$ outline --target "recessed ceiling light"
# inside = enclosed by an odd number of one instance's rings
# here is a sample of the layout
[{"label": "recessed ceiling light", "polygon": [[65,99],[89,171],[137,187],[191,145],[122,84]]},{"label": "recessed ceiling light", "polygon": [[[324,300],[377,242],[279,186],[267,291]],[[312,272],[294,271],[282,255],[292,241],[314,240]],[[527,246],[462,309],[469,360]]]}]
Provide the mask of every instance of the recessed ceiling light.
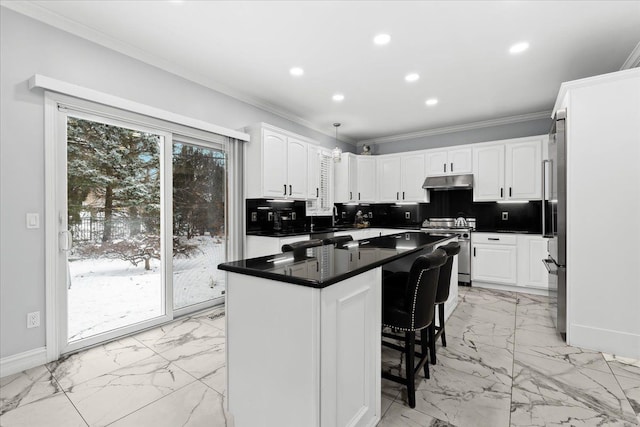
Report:
[{"label": "recessed ceiling light", "polygon": [[298,67],[294,67],[289,70],[289,71],[292,76],[301,76],[304,74],[304,70],[302,68]]},{"label": "recessed ceiling light", "polygon": [[509,50],[510,54],[515,54],[523,52],[529,48],[529,43],[527,42],[520,42],[520,43],[513,44]]},{"label": "recessed ceiling light", "polygon": [[333,95],[332,98],[334,101],[339,102],[343,101],[345,97],[344,96],[344,95],[340,93],[337,93]]},{"label": "recessed ceiling light", "polygon": [[429,98],[431,99],[427,99],[425,103],[428,106],[433,106],[437,104],[438,103],[438,99],[434,98]]},{"label": "recessed ceiling light", "polygon": [[376,35],[373,40],[375,44],[380,45],[385,45],[389,43],[391,38],[390,35],[386,34],[378,34],[380,35]]},{"label": "recessed ceiling light", "polygon": [[418,80],[419,80],[420,77],[419,74],[415,73],[410,73],[405,76],[405,80],[408,82],[414,82]]}]

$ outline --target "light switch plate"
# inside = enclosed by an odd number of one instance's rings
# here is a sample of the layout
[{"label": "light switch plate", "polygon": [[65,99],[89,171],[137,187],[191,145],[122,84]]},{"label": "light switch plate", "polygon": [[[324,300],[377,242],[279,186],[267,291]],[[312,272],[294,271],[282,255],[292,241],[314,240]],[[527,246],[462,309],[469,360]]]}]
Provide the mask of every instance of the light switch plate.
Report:
[{"label": "light switch plate", "polygon": [[411,213],[409,212],[405,212],[405,219],[410,219],[411,215]]},{"label": "light switch plate", "polygon": [[37,213],[27,213],[26,216],[26,228],[29,229],[36,229],[40,228],[39,214]]},{"label": "light switch plate", "polygon": [[502,220],[508,220],[508,212],[502,212],[502,217],[501,215]]}]

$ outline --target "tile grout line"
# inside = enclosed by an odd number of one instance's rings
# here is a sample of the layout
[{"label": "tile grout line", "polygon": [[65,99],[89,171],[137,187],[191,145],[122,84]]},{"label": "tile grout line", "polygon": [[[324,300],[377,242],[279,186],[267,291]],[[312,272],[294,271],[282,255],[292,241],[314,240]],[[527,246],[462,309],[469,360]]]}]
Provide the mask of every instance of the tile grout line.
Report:
[{"label": "tile grout line", "polygon": [[511,384],[510,394],[509,417],[509,427],[512,425],[511,419],[512,415],[513,397],[514,380],[515,370],[515,364],[517,327],[517,321],[519,300],[519,293],[516,293],[515,303],[514,318],[514,333],[513,338],[512,361]]}]

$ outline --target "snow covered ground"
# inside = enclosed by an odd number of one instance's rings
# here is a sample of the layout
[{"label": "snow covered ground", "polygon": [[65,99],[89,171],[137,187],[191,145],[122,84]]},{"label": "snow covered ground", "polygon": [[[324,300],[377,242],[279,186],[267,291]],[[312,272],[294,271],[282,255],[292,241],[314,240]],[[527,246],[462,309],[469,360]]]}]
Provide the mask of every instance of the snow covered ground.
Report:
[{"label": "snow covered ground", "polygon": [[[160,316],[164,310],[162,306],[161,265],[159,260],[151,259],[151,270],[145,271],[142,263],[135,267],[127,261],[102,259],[84,259],[69,262],[71,287],[68,291],[69,331],[69,340],[73,341],[100,333]],[[218,264],[225,261],[225,245],[223,241],[206,236],[198,236],[188,242],[198,244],[200,251],[190,258],[179,258],[174,260],[173,269],[174,308],[180,308],[222,296],[225,288],[224,273],[216,268]]]}]

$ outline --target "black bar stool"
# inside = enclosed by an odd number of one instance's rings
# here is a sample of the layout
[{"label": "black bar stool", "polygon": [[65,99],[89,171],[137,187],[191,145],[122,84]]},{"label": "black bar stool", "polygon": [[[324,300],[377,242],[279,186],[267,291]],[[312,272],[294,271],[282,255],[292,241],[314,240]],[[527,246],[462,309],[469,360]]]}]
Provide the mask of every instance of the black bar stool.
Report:
[{"label": "black bar stool", "polygon": [[441,337],[442,346],[446,348],[445,323],[445,315],[444,306],[449,296],[452,267],[455,255],[458,255],[460,251],[460,244],[456,242],[451,242],[438,248],[446,252],[446,262],[440,269],[437,291],[435,301],[438,313],[439,321],[437,327],[435,321],[435,310],[432,324],[434,329],[434,339],[429,341],[429,351],[431,355],[431,364],[436,364],[436,341]]},{"label": "black bar stool", "polygon": [[296,252],[308,249],[314,247],[322,245],[322,240],[318,239],[312,239],[308,240],[295,242],[288,244],[284,244],[281,248],[282,252],[289,252],[293,251]]},{"label": "black bar stool", "polygon": [[343,244],[350,241],[353,241],[353,237],[350,235],[346,235],[344,236],[337,236],[323,239],[322,241],[323,245],[336,244]]},{"label": "black bar stool", "polygon": [[[428,360],[428,341],[428,334],[433,334],[432,324],[434,319],[435,301],[440,267],[446,262],[446,252],[437,248],[432,253],[418,257],[413,263],[409,273],[400,272],[389,275],[383,278],[383,295],[382,324],[395,330],[404,331],[404,336],[386,333],[382,333],[385,338],[404,339],[404,347],[382,340],[382,344],[405,354],[406,368],[406,377],[404,378],[382,371],[382,377],[407,386],[408,399],[410,408],[415,408],[415,375],[424,365],[425,377],[429,379]],[[415,365],[415,331],[421,331],[421,353],[417,354],[420,358],[418,365]]]}]

